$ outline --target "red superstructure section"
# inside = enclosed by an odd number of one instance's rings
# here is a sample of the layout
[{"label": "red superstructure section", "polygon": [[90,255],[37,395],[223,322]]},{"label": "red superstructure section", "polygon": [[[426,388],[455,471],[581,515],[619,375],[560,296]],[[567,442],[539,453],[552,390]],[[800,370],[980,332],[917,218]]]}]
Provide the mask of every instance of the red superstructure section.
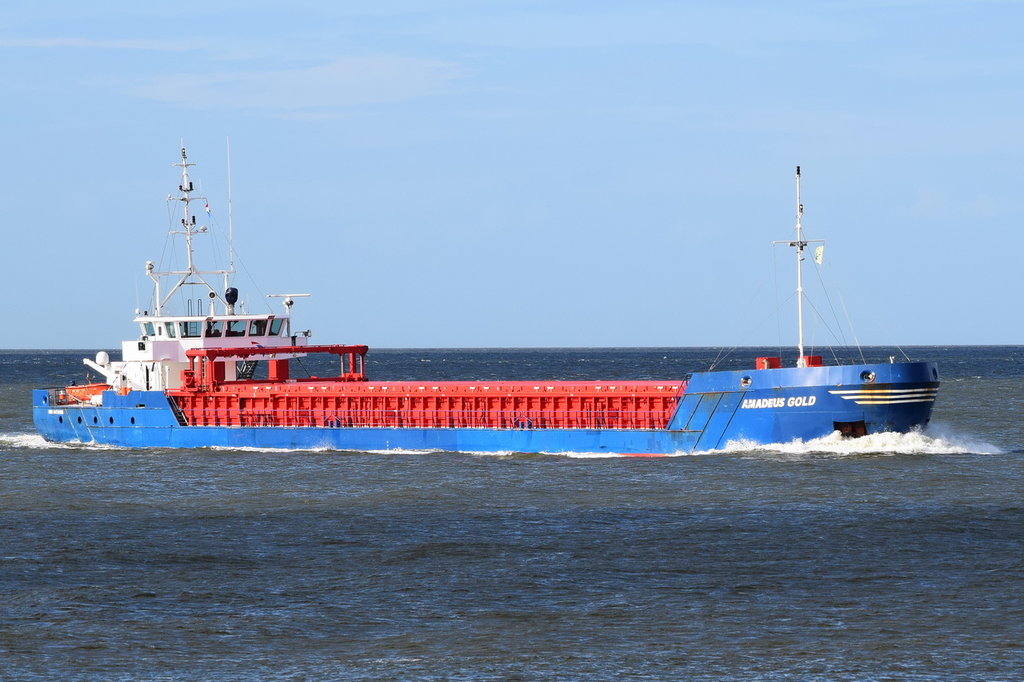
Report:
[{"label": "red superstructure section", "polygon": [[[362,373],[365,346],[321,346],[267,349],[200,349],[187,352],[193,362],[181,389],[170,392],[185,423],[196,426],[381,427],[432,428],[665,429],[685,387],[677,381],[607,381],[367,382]],[[331,378],[288,379],[287,359],[270,359],[271,378],[263,381],[223,381],[223,362],[245,357],[291,353],[330,352],[342,357],[342,374]]]}]

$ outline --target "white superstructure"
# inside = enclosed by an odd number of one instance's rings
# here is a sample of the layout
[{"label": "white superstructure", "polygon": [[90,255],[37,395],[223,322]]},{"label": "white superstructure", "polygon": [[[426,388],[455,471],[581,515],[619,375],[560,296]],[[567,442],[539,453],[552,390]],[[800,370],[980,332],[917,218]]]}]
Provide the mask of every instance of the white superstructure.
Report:
[{"label": "white superstructure", "polygon": [[[193,238],[207,232],[207,226],[198,226],[189,203],[205,198],[192,196],[194,189],[189,177],[186,150],[181,148],[181,162],[172,165],[181,168],[182,181],[179,187],[179,196],[167,199],[182,202],[183,210],[180,226],[170,230],[170,234],[184,239],[187,266],[181,270],[157,271],[152,261],[146,262],[146,274],[154,283],[152,310],[138,311],[134,321],[139,325],[140,333],[138,339],[122,341],[122,361],[113,362],[104,351],[94,359],[84,359],[84,363],[101,374],[113,390],[164,390],[178,387],[181,383],[181,371],[188,368],[187,350],[198,348],[242,348],[308,345],[309,331],[293,335],[289,313],[294,299],[305,294],[283,294],[285,314],[237,314],[238,290],[230,286],[230,278],[234,273],[233,262],[227,270],[200,271],[195,265]],[[196,307],[183,315],[173,314],[167,308],[173,296],[189,287],[197,287],[200,296],[190,300]],[[227,381],[242,377],[253,365],[226,363]],[[206,280],[209,275],[223,277],[223,292],[219,291]],[[166,291],[163,286],[168,281],[173,282]]]}]

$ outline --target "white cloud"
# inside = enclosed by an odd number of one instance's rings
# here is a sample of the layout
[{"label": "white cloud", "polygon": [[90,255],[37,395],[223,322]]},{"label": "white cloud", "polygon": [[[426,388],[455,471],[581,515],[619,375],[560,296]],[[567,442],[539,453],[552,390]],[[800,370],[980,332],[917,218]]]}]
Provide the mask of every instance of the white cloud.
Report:
[{"label": "white cloud", "polygon": [[440,92],[448,83],[462,76],[461,69],[449,62],[391,56],[368,56],[339,59],[326,64],[304,68],[257,71],[226,71],[209,74],[178,74],[156,77],[128,89],[132,95],[202,109],[257,109],[291,112],[313,109],[337,109],[363,105],[405,101]]},{"label": "white cloud", "polygon": [[925,185],[919,187],[913,209],[917,214],[927,218],[993,218],[1007,213],[1008,206],[998,199],[988,194],[980,194],[973,197],[964,197],[945,192],[935,187]]},{"label": "white cloud", "polygon": [[198,44],[182,41],[169,41],[142,39],[111,39],[103,40],[61,37],[16,39],[0,37],[0,47],[17,48],[38,48],[42,49],[63,48],[104,49],[120,49],[150,51],[184,51],[198,49]]},{"label": "white cloud", "polygon": [[840,18],[830,18],[827,13],[788,13],[754,3],[731,6],[713,2],[655,2],[641,3],[579,4],[575,11],[558,10],[541,3],[524,9],[516,6],[495,9],[488,5],[469,12],[432,14],[408,30],[411,34],[428,36],[435,40],[456,44],[525,49],[604,48],[613,47],[671,45],[712,46],[746,50],[798,40],[806,42],[846,42],[856,38],[858,31]]}]

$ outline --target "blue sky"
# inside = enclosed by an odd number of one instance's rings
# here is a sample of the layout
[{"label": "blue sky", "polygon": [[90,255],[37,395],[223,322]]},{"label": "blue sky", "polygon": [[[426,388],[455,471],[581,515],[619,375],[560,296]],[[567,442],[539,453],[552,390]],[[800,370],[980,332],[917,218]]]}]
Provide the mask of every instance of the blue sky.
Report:
[{"label": "blue sky", "polygon": [[227,226],[227,139],[231,147],[233,223],[243,270],[236,282],[251,310],[264,310],[266,292],[312,292],[293,309],[298,328],[312,327],[317,343],[360,342],[379,347],[793,345],[792,252],[770,242],[793,236],[795,165],[802,165],[806,236],[828,242],[822,269],[808,268],[808,344],[1017,344],[1024,338],[1020,309],[1024,140],[1024,2],[968,0],[775,2],[533,1],[76,3],[43,0],[0,11],[0,85],[2,89],[5,315],[0,348],[110,347],[138,333],[129,320],[150,294],[143,263],[160,259],[169,225],[166,195],[178,186],[173,163],[183,140],[212,209],[214,232]]}]

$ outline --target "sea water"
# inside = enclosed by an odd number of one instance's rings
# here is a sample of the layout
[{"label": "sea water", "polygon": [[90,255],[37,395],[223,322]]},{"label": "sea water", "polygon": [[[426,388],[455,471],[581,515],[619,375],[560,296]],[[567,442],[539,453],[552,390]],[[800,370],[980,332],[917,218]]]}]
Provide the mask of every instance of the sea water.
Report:
[{"label": "sea water", "polygon": [[[920,433],[756,446],[736,442],[719,451],[667,458],[457,453],[135,449],[46,443],[32,432],[29,390],[84,380],[81,358],[95,351],[4,351],[0,360],[0,680],[740,679],[1024,679],[1024,347],[905,348],[914,359],[938,361],[943,381],[930,427]],[[751,366],[756,355],[779,355],[778,349],[690,349],[372,350],[367,372],[381,379],[678,378],[691,371]],[[893,351],[869,348],[867,360],[883,359]]]}]

